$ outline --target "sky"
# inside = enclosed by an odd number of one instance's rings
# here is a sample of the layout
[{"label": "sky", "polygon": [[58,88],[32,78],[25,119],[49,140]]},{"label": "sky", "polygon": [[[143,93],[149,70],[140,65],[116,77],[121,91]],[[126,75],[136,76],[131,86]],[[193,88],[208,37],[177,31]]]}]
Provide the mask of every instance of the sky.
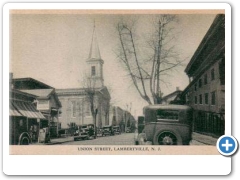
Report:
[{"label": "sky", "polygon": [[[149,20],[152,15],[140,15],[96,14],[10,14],[10,72],[12,72],[14,78],[32,77],[57,89],[62,88],[80,88],[83,77],[86,72],[87,68],[86,60],[89,54],[94,22],[95,22],[98,43],[102,59],[104,60],[103,72],[104,78],[104,84],[109,88],[111,96],[111,104],[126,109],[131,107],[131,113],[135,116],[142,115],[142,108],[148,104],[141,98],[131,82],[130,78],[125,70],[124,65],[120,62],[115,53],[118,42],[117,33],[115,28],[118,21],[123,18],[127,19],[134,18],[138,18],[137,30],[140,37],[144,37],[144,33],[146,33],[151,25]],[[167,77],[169,84],[167,87],[163,86],[161,88],[164,95],[171,93],[178,87],[182,90],[187,86],[189,82],[184,70],[213,21],[216,15],[212,14],[187,14],[185,15],[177,15],[178,21],[175,28],[176,39],[174,41],[176,50],[182,59],[186,59],[183,66],[176,69],[176,71],[171,72],[171,76]]]}]

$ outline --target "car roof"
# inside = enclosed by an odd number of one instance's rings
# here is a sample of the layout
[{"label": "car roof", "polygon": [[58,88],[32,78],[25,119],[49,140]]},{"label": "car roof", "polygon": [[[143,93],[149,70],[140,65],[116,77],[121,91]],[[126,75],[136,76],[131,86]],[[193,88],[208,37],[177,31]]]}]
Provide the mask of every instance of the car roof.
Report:
[{"label": "car roof", "polygon": [[110,125],[106,125],[108,126],[103,126],[103,128],[106,127],[113,127]]},{"label": "car roof", "polygon": [[189,106],[185,105],[171,105],[173,104],[167,105],[163,105],[157,104],[159,105],[149,105],[144,107],[144,111],[147,110],[156,110],[160,109],[171,110],[188,110],[193,109]]},{"label": "car roof", "polygon": [[93,125],[95,124],[83,124],[81,125],[78,126],[84,126]]}]

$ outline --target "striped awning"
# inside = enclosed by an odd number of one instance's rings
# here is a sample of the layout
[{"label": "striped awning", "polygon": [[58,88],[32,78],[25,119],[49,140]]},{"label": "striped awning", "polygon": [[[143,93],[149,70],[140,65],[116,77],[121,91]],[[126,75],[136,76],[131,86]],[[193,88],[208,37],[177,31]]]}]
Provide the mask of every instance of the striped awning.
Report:
[{"label": "striped awning", "polygon": [[[33,104],[27,102],[19,101],[13,101],[12,104],[12,106],[14,109],[13,115],[16,114],[16,111],[23,116],[30,118],[35,118],[46,119],[42,114],[42,113],[37,110],[34,106]],[[11,109],[11,104],[10,107]],[[11,113],[10,114],[11,116]]]},{"label": "striped awning", "polygon": [[20,114],[20,113],[12,104],[12,102],[10,102],[9,115],[12,116],[22,116],[22,114]]}]

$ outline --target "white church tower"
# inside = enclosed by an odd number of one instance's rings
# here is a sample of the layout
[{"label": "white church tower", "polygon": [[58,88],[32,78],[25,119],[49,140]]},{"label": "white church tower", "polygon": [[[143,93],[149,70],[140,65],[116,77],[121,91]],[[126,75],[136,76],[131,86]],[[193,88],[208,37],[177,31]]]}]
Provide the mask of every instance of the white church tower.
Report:
[{"label": "white church tower", "polygon": [[95,88],[100,88],[104,86],[103,71],[103,66],[104,62],[101,58],[101,57],[97,40],[97,37],[95,28],[95,24],[94,22],[94,27],[92,37],[92,39],[91,43],[89,56],[86,62],[87,62],[88,66],[88,74],[91,81],[95,83]]}]

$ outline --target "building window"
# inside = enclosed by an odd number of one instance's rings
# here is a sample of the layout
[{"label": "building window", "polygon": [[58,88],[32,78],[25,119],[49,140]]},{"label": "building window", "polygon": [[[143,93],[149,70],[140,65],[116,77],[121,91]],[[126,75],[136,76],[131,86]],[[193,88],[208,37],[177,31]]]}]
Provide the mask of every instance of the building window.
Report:
[{"label": "building window", "polygon": [[208,78],[207,80],[208,77],[206,73],[204,76],[204,84],[205,86],[208,82]]},{"label": "building window", "polygon": [[215,105],[216,101],[216,92],[214,90],[211,94],[211,105]]},{"label": "building window", "polygon": [[225,85],[225,57],[220,61],[219,66],[219,73],[220,81],[221,85]]},{"label": "building window", "polygon": [[215,78],[215,74],[214,67],[211,71],[211,80],[214,80]]},{"label": "building window", "polygon": [[203,87],[202,86],[202,79],[199,79],[199,83],[198,81],[199,85],[199,88]]},{"label": "building window", "polygon": [[69,126],[71,127],[69,128],[73,128],[77,126],[75,122],[70,122]]},{"label": "building window", "polygon": [[71,113],[72,117],[76,117],[76,101],[72,101],[71,104]]},{"label": "building window", "polygon": [[197,91],[197,82],[194,87],[194,90]]},{"label": "building window", "polygon": [[205,104],[208,104],[208,93],[205,93]]},{"label": "building window", "polygon": [[203,94],[199,95],[199,104],[202,104],[202,95]]},{"label": "building window", "polygon": [[93,66],[91,68],[91,75],[94,76],[96,75],[96,68],[97,67]]},{"label": "building window", "polygon": [[195,104],[197,104],[197,96],[195,96]]},{"label": "building window", "polygon": [[88,103],[87,103],[83,106],[85,106],[85,116],[90,116],[91,114],[90,104]]}]

